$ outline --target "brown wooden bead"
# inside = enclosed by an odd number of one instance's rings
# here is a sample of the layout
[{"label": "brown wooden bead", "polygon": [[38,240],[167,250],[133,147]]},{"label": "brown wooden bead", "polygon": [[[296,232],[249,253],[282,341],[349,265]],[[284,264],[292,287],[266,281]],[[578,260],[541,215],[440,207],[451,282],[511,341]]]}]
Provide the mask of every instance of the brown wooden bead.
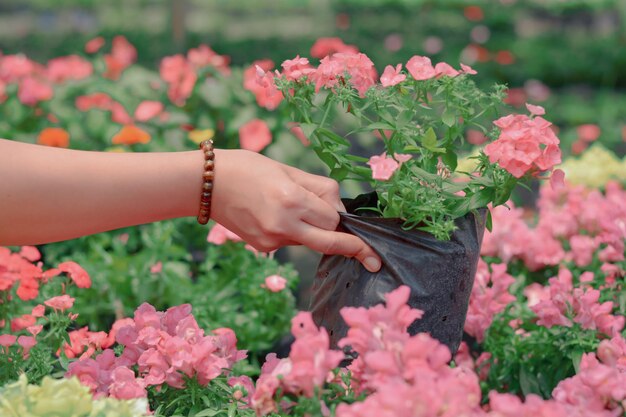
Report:
[{"label": "brown wooden bead", "polygon": [[215,175],[214,171],[210,170],[203,172],[203,178],[205,182],[213,181]]},{"label": "brown wooden bead", "polygon": [[204,161],[203,182],[199,213],[197,219],[200,224],[205,224],[210,220],[211,201],[213,186],[213,181],[215,177],[214,166],[215,166],[214,162],[215,154],[213,150],[213,143],[210,139],[200,142],[199,147],[203,152],[205,163]]}]

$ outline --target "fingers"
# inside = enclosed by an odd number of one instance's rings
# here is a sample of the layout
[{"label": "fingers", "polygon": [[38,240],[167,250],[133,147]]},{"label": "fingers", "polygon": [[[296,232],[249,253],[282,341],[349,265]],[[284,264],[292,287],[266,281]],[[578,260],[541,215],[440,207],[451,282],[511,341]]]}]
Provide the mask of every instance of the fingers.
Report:
[{"label": "fingers", "polygon": [[337,182],[329,178],[308,173],[286,165],[287,172],[292,179],[301,186],[314,194],[318,196],[337,211],[345,212],[346,210],[340,198],[339,190],[339,186]]},{"label": "fingers", "polygon": [[350,234],[339,232],[323,230],[307,224],[302,223],[299,239],[302,244],[312,249],[325,254],[331,254],[342,255],[348,257],[354,257],[361,262],[366,269],[371,272],[377,272],[381,266],[381,261],[379,257],[372,249],[356,236]]},{"label": "fingers", "polygon": [[301,217],[302,220],[313,226],[330,231],[335,231],[340,221],[340,217],[336,209],[327,202],[311,192],[303,190],[304,201],[303,202],[303,207],[305,210]]}]

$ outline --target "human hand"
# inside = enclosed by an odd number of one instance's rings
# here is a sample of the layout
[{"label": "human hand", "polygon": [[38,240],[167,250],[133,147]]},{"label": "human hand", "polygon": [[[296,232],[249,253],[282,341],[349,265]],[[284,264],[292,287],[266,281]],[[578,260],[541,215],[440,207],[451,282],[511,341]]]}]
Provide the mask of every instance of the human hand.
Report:
[{"label": "human hand", "polygon": [[370,272],[377,272],[380,268],[381,262],[377,254],[359,238],[353,235],[336,231],[339,221],[338,211],[346,211],[340,199],[338,183],[328,178],[311,174],[272,160],[262,155],[244,150],[216,150],[215,175],[211,215],[213,219],[238,235],[245,241],[260,251],[268,252],[283,246],[301,244],[319,252],[357,258]]}]

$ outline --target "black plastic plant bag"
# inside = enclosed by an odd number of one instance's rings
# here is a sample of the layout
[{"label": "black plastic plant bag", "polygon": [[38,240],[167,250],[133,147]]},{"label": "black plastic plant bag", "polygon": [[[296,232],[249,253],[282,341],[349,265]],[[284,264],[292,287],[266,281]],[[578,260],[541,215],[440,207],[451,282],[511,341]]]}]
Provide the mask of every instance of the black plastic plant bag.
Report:
[{"label": "black plastic plant bag", "polygon": [[455,221],[457,227],[449,241],[440,241],[430,234],[419,230],[403,230],[400,219],[386,219],[378,217],[367,217],[368,211],[360,210],[358,215],[354,214],[357,207],[376,206],[376,194],[361,195],[353,200],[344,200],[348,214],[341,213],[340,229],[358,236],[373,248],[382,259],[382,269],[376,273],[370,273],[355,259],[334,255],[325,255],[320,262],[313,286],[310,309],[317,325],[327,329],[333,347],[347,334],[347,327],[340,314],[341,307],[350,306],[370,307],[384,302],[384,295],[402,285],[407,285],[411,288],[410,306],[424,311],[423,317],[412,324],[408,331],[412,334],[427,332],[447,346],[455,353],[462,339],[464,324],[480,251],[484,228],[485,210],[477,216],[471,213]]}]

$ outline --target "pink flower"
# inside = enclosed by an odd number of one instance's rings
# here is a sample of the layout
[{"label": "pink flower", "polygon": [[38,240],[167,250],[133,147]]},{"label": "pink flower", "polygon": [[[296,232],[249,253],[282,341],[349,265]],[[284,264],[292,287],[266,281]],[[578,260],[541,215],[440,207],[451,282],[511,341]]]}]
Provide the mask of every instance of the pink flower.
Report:
[{"label": "pink flower", "polygon": [[26,357],[31,349],[37,344],[35,337],[31,336],[19,336],[17,340],[17,342],[23,349],[23,355]]},{"label": "pink flower", "polygon": [[116,123],[123,125],[133,125],[133,120],[124,107],[121,103],[113,101],[110,106],[109,110],[111,111],[111,120]]},{"label": "pink flower", "polygon": [[75,299],[66,294],[59,296],[53,297],[49,299],[44,302],[45,305],[55,310],[59,310],[62,312],[72,307],[74,303]]},{"label": "pink flower", "polygon": [[234,399],[244,404],[239,406],[242,408],[249,408],[250,398],[255,394],[255,389],[253,381],[247,376],[239,376],[235,377],[230,377],[227,381],[228,384],[236,390],[233,393]]},{"label": "pink flower", "polygon": [[17,336],[10,334],[3,334],[1,335],[0,336],[0,346],[5,347],[9,347],[16,343],[17,339]]},{"label": "pink flower", "polygon": [[122,399],[145,398],[147,393],[142,383],[141,379],[137,379],[134,372],[130,369],[119,365],[112,373],[111,376],[112,382],[109,388],[110,394],[113,398]]},{"label": "pink flower", "polygon": [[104,93],[93,93],[88,95],[78,96],[75,101],[75,105],[79,111],[87,111],[93,108],[104,110],[110,110],[113,101],[110,96]]},{"label": "pink flower", "polygon": [[243,82],[245,89],[251,91],[255,96],[258,105],[269,110],[274,110],[280,103],[283,99],[283,95],[277,88],[274,82],[274,75],[269,71],[275,67],[273,61],[267,59],[263,60],[254,61],[251,66],[244,71]]},{"label": "pink flower", "polygon": [[402,154],[394,153],[394,159],[400,163],[401,164],[410,160],[413,156],[410,154]]},{"label": "pink flower", "polygon": [[76,286],[80,288],[89,288],[91,285],[91,280],[88,274],[81,266],[76,263],[72,261],[67,261],[58,265],[58,269],[63,272],[67,273]]},{"label": "pink flower", "polygon": [[559,191],[565,189],[565,182],[564,184],[565,173],[561,169],[557,169],[552,172],[552,174],[550,178],[550,185],[554,191],[558,192]]},{"label": "pink flower", "polygon": [[278,275],[272,275],[265,278],[265,287],[272,292],[279,292],[283,290],[286,286],[287,280],[284,278]]},{"label": "pink flower", "polygon": [[43,330],[43,325],[39,324],[41,325],[36,325],[30,326],[26,329],[31,335],[35,337],[36,336]]},{"label": "pink flower", "polygon": [[43,317],[45,313],[45,309],[44,305],[39,304],[32,309],[31,314],[32,315],[35,317]]},{"label": "pink flower", "polygon": [[7,83],[12,83],[31,75],[38,69],[38,64],[32,61],[22,54],[17,55],[10,55],[0,56],[0,80],[1,80]]},{"label": "pink flower", "polygon": [[298,54],[294,59],[290,60],[286,60],[280,65],[283,69],[282,75],[283,75],[289,80],[297,81],[301,78],[309,75],[315,72],[315,69],[309,64],[309,60],[306,58],[301,58]]},{"label": "pink flower", "polygon": [[41,101],[46,101],[51,99],[54,93],[50,85],[36,78],[28,76],[20,81],[18,91],[18,99],[24,104],[30,106],[35,106]]},{"label": "pink flower", "polygon": [[509,293],[509,287],[516,281],[513,277],[506,273],[506,264],[492,264],[488,266],[482,259],[479,259],[477,270],[464,329],[468,334],[476,338],[478,342],[482,342],[486,331],[490,326],[494,317],[505,309],[507,305],[515,300],[515,296]]},{"label": "pink flower", "polygon": [[317,93],[322,87],[332,89],[340,82],[344,82],[346,73],[349,75],[349,83],[358,91],[360,96],[364,97],[366,91],[375,84],[374,78],[375,72],[374,64],[365,54],[359,53],[338,53],[323,58],[314,74],[311,75],[311,80],[314,84]]},{"label": "pink flower", "polygon": [[531,114],[531,115],[536,116],[541,116],[545,115],[545,110],[543,107],[536,105],[531,105],[533,104],[526,103],[526,107]]},{"label": "pink flower", "polygon": [[328,38],[320,38],[316,40],[310,51],[312,57],[321,59],[330,55],[337,53],[347,53],[354,54],[358,53],[358,48],[355,46],[346,44],[339,38],[333,37]]},{"label": "pink flower", "polygon": [[105,43],[105,39],[103,37],[99,36],[88,41],[85,45],[85,52],[89,54],[93,54],[97,52],[103,47]]},{"label": "pink flower", "polygon": [[135,120],[141,122],[145,122],[157,116],[163,112],[164,108],[163,103],[156,101],[142,101],[137,107],[135,111],[134,116]]},{"label": "pink flower", "polygon": [[626,371],[626,340],[621,335],[617,335],[609,340],[606,339],[601,341],[597,350],[597,357],[606,365],[617,368],[623,371]]},{"label": "pink flower", "polygon": [[41,257],[41,255],[39,251],[36,247],[32,246],[22,246],[20,250],[19,255],[31,262],[35,262],[39,260]]},{"label": "pink flower", "polygon": [[406,75],[401,73],[402,64],[397,64],[394,70],[394,66],[388,65],[386,66],[384,71],[380,78],[383,87],[388,87],[396,85],[400,83],[406,79]]},{"label": "pink flower", "polygon": [[406,65],[406,67],[411,76],[416,80],[427,80],[435,77],[436,73],[435,69],[432,65],[430,58],[416,55],[409,59]]},{"label": "pink flower", "polygon": [[289,122],[288,121],[287,126],[292,134],[305,146],[309,146],[310,145],[310,141],[309,140],[304,133],[301,127],[295,122]]},{"label": "pink flower", "polygon": [[36,318],[29,314],[24,314],[24,315],[16,317],[12,319],[10,324],[11,332],[15,332],[14,333],[27,328],[36,324]]},{"label": "pink flower", "polygon": [[399,163],[392,158],[387,156],[387,155],[384,151],[383,154],[379,155],[372,156],[367,163],[371,167],[372,171],[372,178],[376,180],[385,181],[389,180],[395,171],[399,168]]},{"label": "pink flower", "polygon": [[442,62],[436,64],[434,68],[435,70],[436,77],[446,76],[451,77],[455,77],[459,75],[460,73],[451,66],[449,64]]},{"label": "pink flower", "polygon": [[263,120],[257,119],[253,119],[239,128],[239,137],[241,148],[255,152],[259,152],[262,150],[272,142],[272,136],[268,126]]},{"label": "pink flower", "polygon": [[597,140],[601,133],[599,126],[595,124],[585,124],[578,126],[577,131],[579,139],[583,142],[588,143]]},{"label": "pink flower", "polygon": [[491,163],[497,163],[518,179],[530,172],[551,170],[553,166],[561,162],[561,152],[558,146],[559,140],[550,128],[551,124],[538,115],[532,119],[524,115],[508,115],[497,120],[493,123],[502,130],[497,140],[487,145],[484,150]]},{"label": "pink flower", "polygon": [[466,139],[470,144],[478,146],[486,142],[489,139],[482,132],[477,130],[469,129],[466,133]]},{"label": "pink flower", "polygon": [[115,80],[118,79],[122,72],[136,60],[137,56],[137,49],[123,36],[119,35],[113,38],[111,53],[104,56],[107,69],[102,76]]},{"label": "pink flower", "polygon": [[160,261],[150,267],[150,272],[153,274],[157,274],[161,272],[162,270],[162,262]]},{"label": "pink flower", "polygon": [[571,237],[570,240],[571,253],[577,266],[582,267],[591,264],[593,259],[593,255],[600,243],[593,238],[587,235],[577,235]]},{"label": "pink flower", "polygon": [[476,69],[475,71],[471,66],[469,66],[462,63],[460,65],[463,73],[471,75],[476,75],[477,73]]},{"label": "pink flower", "polygon": [[242,241],[242,239],[237,235],[218,223],[216,223],[211,229],[208,235],[207,240],[209,242],[218,245],[222,245],[228,240],[236,242]]},{"label": "pink flower", "polygon": [[48,62],[46,73],[48,79],[55,83],[61,83],[70,80],[79,80],[87,78],[93,74],[93,67],[90,62],[76,55],[70,55],[70,56],[54,58]]},{"label": "pink flower", "polygon": [[187,61],[196,69],[198,69],[209,66],[213,67],[219,70],[223,75],[230,75],[230,70],[228,66],[230,60],[228,56],[219,55],[207,45],[200,45],[199,47],[190,49],[187,54]]},{"label": "pink flower", "polygon": [[161,62],[159,70],[161,78],[168,84],[168,97],[172,102],[178,106],[182,106],[191,95],[197,79],[197,76],[191,64],[181,54],[165,57]]}]

